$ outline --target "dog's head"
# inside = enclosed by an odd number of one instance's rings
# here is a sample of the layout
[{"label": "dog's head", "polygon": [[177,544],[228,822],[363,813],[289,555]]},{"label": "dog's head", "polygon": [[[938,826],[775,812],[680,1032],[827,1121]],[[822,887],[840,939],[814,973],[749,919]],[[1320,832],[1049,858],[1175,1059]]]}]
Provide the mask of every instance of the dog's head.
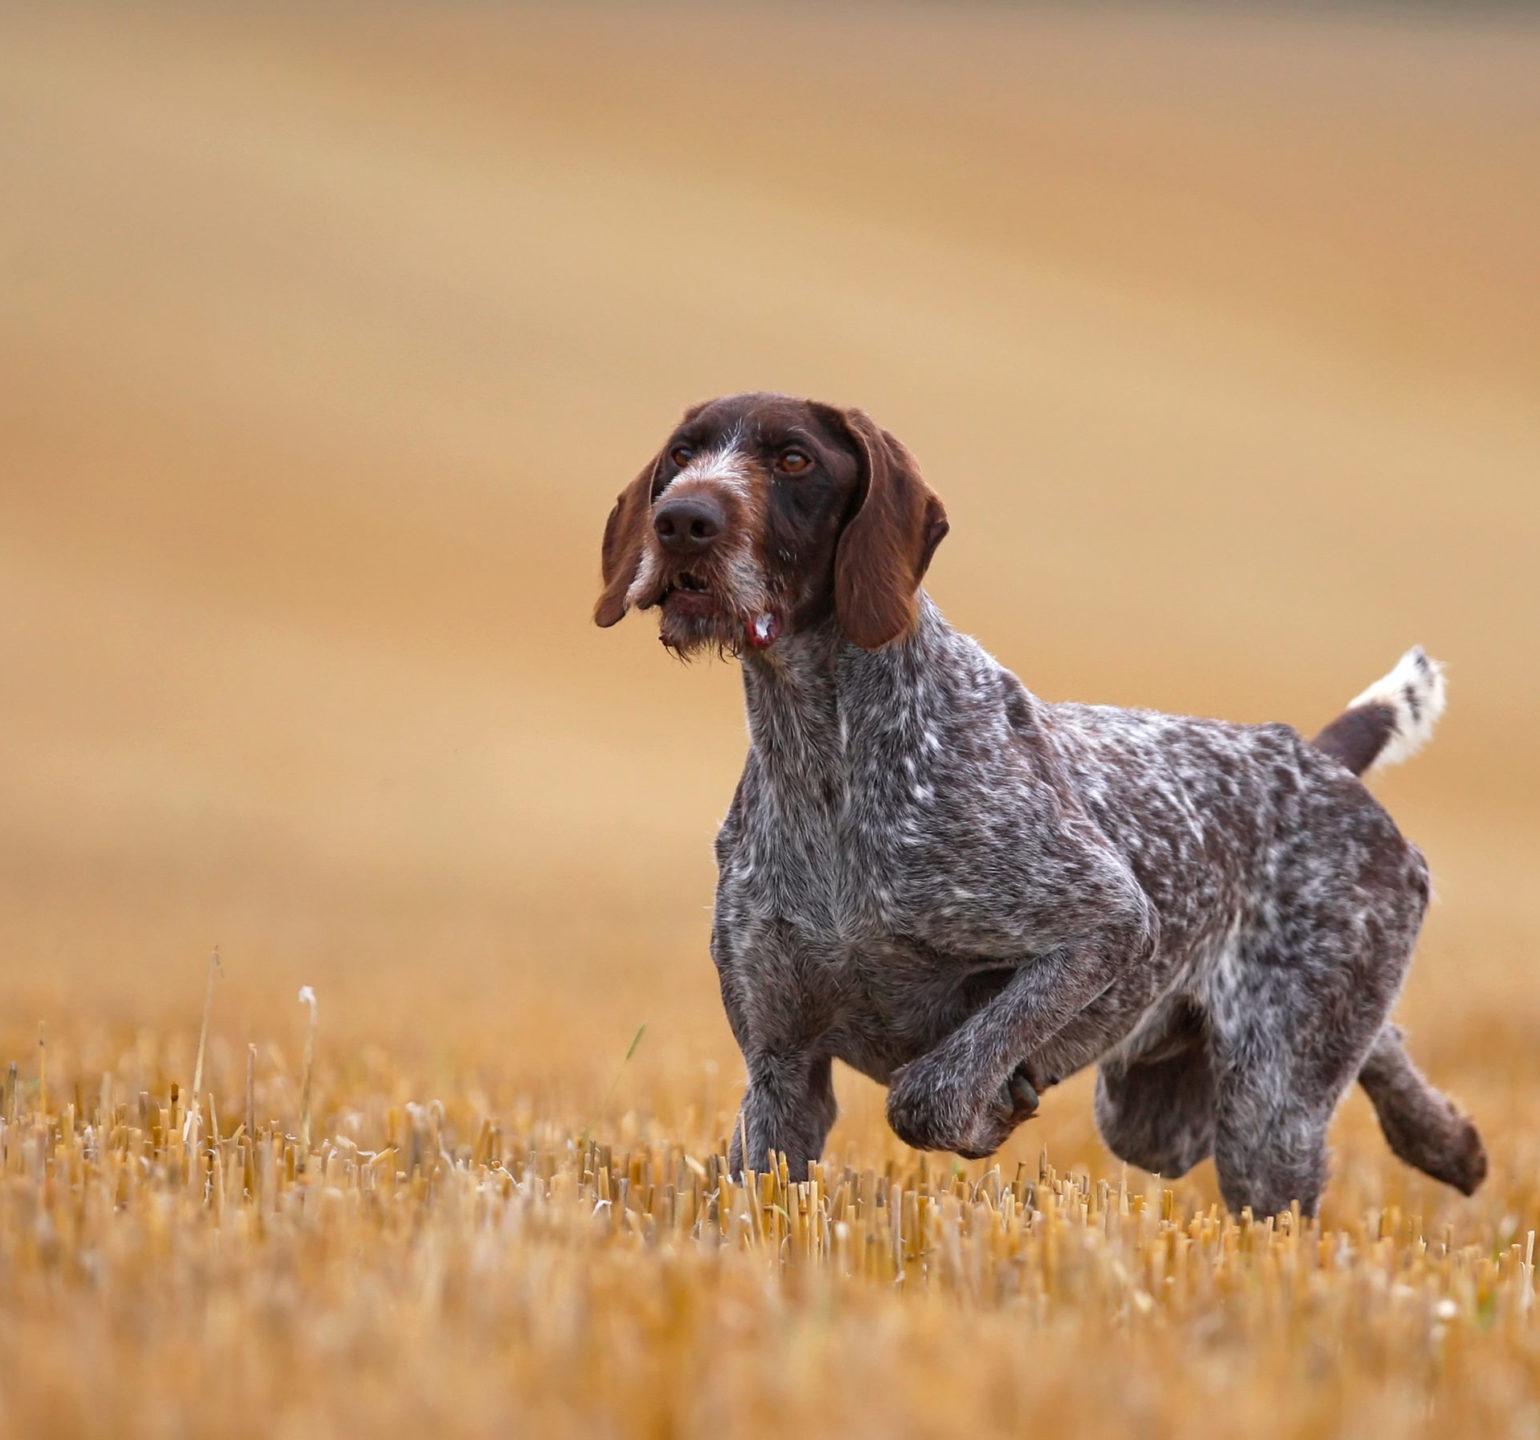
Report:
[{"label": "dog's head", "polygon": [[689,410],[652,460],[619,496],[606,524],[602,548],[603,589],[594,611],[597,625],[612,626],[631,608],[660,608],[660,640],[681,656],[703,648],[760,649],[835,617],[845,635],[857,645],[874,650],[906,632],[913,623],[918,588],[934,550],[948,529],[944,510],[903,446],[860,412],[777,395],[749,394],[717,399]]}]

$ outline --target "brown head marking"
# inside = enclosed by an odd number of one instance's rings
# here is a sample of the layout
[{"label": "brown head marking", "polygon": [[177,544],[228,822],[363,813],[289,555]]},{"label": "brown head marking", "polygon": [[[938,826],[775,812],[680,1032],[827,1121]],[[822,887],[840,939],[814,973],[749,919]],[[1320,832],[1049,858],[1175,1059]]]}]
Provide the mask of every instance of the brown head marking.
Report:
[{"label": "brown head marking", "polygon": [[891,434],[878,428],[861,410],[844,411],[844,424],[862,453],[865,490],[859,509],[842,532],[835,563],[835,601],[838,618],[847,637],[862,648],[877,649],[909,630],[914,620],[917,592],[935,550],[949,528],[943,505],[922,479],[911,455]]},{"label": "brown head marking", "polygon": [[612,625],[630,608],[661,608],[660,639],[674,651],[768,649],[781,637],[835,618],[851,641],[869,649],[889,643],[913,623],[918,585],[946,526],[944,511],[903,446],[859,412],[776,395],[750,394],[718,399],[688,411],[653,460],[619,496],[606,526],[602,556],[604,588],[594,612],[598,625]]}]

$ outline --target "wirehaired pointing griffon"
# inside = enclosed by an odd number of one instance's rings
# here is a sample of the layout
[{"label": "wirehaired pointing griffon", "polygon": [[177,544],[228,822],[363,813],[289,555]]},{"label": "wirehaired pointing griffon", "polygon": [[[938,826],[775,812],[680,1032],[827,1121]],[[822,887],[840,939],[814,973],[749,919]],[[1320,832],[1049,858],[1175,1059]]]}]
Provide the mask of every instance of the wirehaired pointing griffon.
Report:
[{"label": "wirehaired pointing griffon", "polygon": [[1475,1126],[1417,1072],[1389,1018],[1429,899],[1428,867],[1357,777],[1374,764],[1406,757],[1427,739],[1445,701],[1440,666],[1415,649],[1311,742],[1283,723],[1253,726],[1038,699],[973,640],[951,628],[920,585],[948,519],[906,449],[859,411],[757,393],[692,408],[618,499],[604,531],[598,625],[614,625],[630,607],[659,610],[661,642],[680,656],[713,649],[741,659],[751,741],[743,774],[716,843],[719,874],[711,949],[749,1080],[730,1160],[735,1171],[781,1150],[798,1177],[820,1154],[835,1113],[834,1058],[889,1086],[888,1121],[909,1145],[986,1157],[1037,1107],[1039,1092],[1094,1061],[1098,1128],[1115,1155],[1149,1170],[1177,1177],[1212,1153],[1227,1206],[1269,1215],[1296,1201],[1313,1214],[1324,1182],[1327,1122],[1354,1078],[1365,1087],[1397,1156],[1469,1194],[1487,1166]]}]

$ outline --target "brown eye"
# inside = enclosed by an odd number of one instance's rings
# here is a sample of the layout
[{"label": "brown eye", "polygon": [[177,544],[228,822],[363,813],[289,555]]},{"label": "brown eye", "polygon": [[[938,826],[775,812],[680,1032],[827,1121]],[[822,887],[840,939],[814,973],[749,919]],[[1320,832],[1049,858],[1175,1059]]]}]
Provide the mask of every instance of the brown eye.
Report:
[{"label": "brown eye", "polygon": [[812,461],[806,453],[792,448],[782,453],[776,463],[778,468],[782,473],[793,475],[802,473],[811,467]]},{"label": "brown eye", "polygon": [[693,457],[694,453],[692,447],[681,445],[673,448],[670,452],[670,459],[674,465],[680,468],[686,467]]}]

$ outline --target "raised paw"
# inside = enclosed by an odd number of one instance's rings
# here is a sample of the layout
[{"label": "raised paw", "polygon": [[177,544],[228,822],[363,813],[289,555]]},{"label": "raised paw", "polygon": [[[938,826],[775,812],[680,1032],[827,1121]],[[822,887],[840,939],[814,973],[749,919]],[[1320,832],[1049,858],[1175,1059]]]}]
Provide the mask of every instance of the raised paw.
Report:
[{"label": "raised paw", "polygon": [[965,1144],[955,1147],[958,1153],[969,1159],[982,1159],[994,1154],[1020,1125],[1034,1116],[1039,1106],[1039,1099],[1034,1085],[1023,1067],[1019,1067],[1008,1079],[998,1096],[978,1114]]},{"label": "raised paw", "polygon": [[1399,1115],[1381,1116],[1382,1128],[1394,1152],[1402,1159],[1468,1196],[1474,1194],[1488,1174],[1488,1159],[1479,1133],[1473,1122],[1445,1099],[1436,1112],[1431,1107],[1420,1115],[1417,1124],[1406,1123]]},{"label": "raised paw", "polygon": [[887,1104],[888,1121],[898,1137],[917,1149],[952,1151],[968,1159],[982,1159],[994,1153],[1023,1121],[1031,1117],[1038,1108],[1038,1096],[1025,1067],[1017,1067],[996,1096],[982,1104],[954,1079],[921,1061],[904,1068],[894,1077]]},{"label": "raised paw", "polygon": [[1460,1135],[1446,1175],[1438,1175],[1467,1196],[1473,1195],[1485,1179],[1488,1172],[1488,1159],[1479,1133],[1472,1121],[1466,1118],[1460,1128]]},{"label": "raised paw", "polygon": [[976,1124],[980,1107],[952,1077],[927,1064],[923,1059],[902,1068],[893,1077],[887,1103],[887,1118],[896,1135],[908,1145],[922,1150],[946,1150],[964,1153]]}]

